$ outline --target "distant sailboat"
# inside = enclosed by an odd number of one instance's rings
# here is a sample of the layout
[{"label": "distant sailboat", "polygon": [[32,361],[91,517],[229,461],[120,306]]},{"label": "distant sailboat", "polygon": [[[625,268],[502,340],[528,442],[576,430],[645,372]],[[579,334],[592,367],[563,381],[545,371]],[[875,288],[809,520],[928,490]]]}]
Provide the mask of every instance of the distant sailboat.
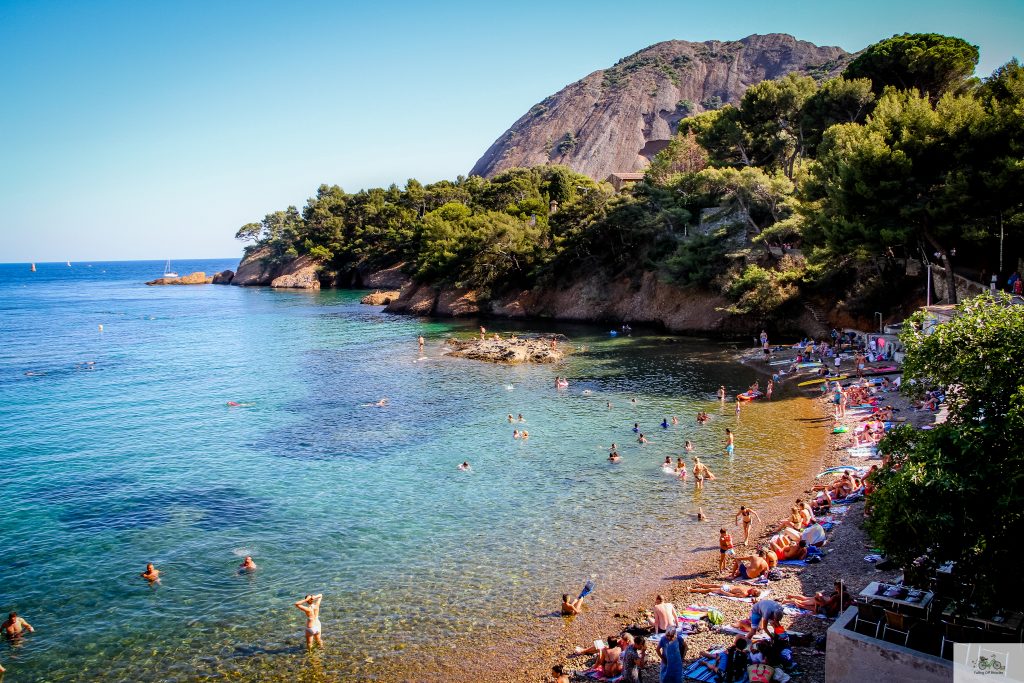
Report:
[{"label": "distant sailboat", "polygon": [[66,263],[67,267],[73,267],[69,259]]},{"label": "distant sailboat", "polygon": [[163,277],[168,278],[173,278],[178,277],[178,273],[171,269],[171,261],[168,259],[166,262]]},{"label": "distant sailboat", "polygon": [[31,272],[36,272],[36,265],[37,264],[33,263],[31,265]]}]

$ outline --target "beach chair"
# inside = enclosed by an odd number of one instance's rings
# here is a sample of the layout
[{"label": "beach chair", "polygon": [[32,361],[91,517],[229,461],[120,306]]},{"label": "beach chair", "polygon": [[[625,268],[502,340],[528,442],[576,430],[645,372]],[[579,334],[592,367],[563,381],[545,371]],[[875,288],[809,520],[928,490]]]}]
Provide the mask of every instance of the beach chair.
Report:
[{"label": "beach chair", "polygon": [[980,628],[972,627],[949,623],[946,623],[940,647],[940,657],[945,658],[946,646],[958,643],[962,644],[967,643],[991,642],[991,634]]},{"label": "beach chair", "polygon": [[915,625],[915,621],[911,618],[905,615],[889,610],[884,610],[885,620],[883,627],[882,639],[885,640],[889,631],[893,631],[904,636],[904,646],[908,645],[910,632]]},{"label": "beach chair", "polygon": [[868,603],[857,602],[856,604],[857,610],[857,614],[855,618],[854,629],[856,633],[858,625],[861,621],[874,626],[874,630],[873,637],[878,638],[878,634],[883,622],[883,616],[880,610]]}]

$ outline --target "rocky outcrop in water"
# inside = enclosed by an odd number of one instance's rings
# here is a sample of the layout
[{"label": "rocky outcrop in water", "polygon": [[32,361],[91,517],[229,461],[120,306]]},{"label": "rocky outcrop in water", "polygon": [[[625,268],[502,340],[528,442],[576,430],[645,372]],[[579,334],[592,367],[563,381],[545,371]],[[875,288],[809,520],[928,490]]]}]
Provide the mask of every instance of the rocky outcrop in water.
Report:
[{"label": "rocky outcrop in water", "polygon": [[233,270],[228,269],[214,275],[212,279],[212,284],[221,284],[226,285],[231,284],[235,274]]},{"label": "rocky outcrop in water", "polygon": [[147,285],[153,286],[166,285],[189,285],[210,284],[213,278],[207,278],[205,272],[199,271],[185,276],[174,278],[160,278],[144,283]]},{"label": "rocky outcrop in water", "polygon": [[270,286],[274,288],[285,288],[319,290],[321,286],[318,275],[320,263],[306,254],[283,266],[279,274],[271,280]]},{"label": "rocky outcrop in water", "polygon": [[360,303],[368,305],[386,305],[397,299],[401,292],[397,290],[387,291],[383,291],[377,290],[361,298]]},{"label": "rocky outcrop in water", "polygon": [[459,340],[451,337],[446,342],[452,356],[499,363],[555,363],[565,358],[567,344],[561,343],[554,337],[548,338],[512,338]]},{"label": "rocky outcrop in water", "polygon": [[611,68],[599,70],[549,96],[528,111],[486,151],[469,173],[489,177],[511,168],[560,163],[601,181],[613,173],[642,171],[672,137],[681,118],[729,103],[737,104],[748,87],[764,80],[776,79],[793,72],[824,78],[837,75],[853,57],[838,47],[820,47],[785,34],[753,35],[737,41],[709,41],[703,42],[669,41],[656,44],[621,60]]},{"label": "rocky outcrop in water", "polygon": [[274,263],[270,258],[269,249],[256,249],[246,254],[240,263],[230,283],[239,286],[269,286],[277,288],[291,288],[316,290],[320,289],[319,271],[321,263],[305,254],[285,263]]}]

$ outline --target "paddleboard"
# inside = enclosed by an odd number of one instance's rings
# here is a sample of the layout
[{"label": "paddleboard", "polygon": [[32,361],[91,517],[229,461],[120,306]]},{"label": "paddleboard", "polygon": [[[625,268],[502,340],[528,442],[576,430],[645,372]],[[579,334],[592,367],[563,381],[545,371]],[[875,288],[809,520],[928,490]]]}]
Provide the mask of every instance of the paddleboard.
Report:
[{"label": "paddleboard", "polygon": [[847,379],[847,375],[842,375],[834,377],[827,377],[804,381],[797,384],[798,387],[810,386],[815,384],[819,384],[823,382],[840,381]]}]

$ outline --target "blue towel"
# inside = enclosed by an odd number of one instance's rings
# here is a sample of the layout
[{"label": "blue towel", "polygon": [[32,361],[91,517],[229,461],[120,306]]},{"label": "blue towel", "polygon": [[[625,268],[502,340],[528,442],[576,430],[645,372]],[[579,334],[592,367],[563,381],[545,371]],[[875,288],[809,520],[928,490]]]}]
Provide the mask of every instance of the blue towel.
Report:
[{"label": "blue towel", "polygon": [[715,683],[719,680],[718,675],[707,667],[704,659],[699,659],[684,668],[682,674],[685,679],[700,681],[707,683]]},{"label": "blue towel", "polygon": [[803,560],[781,560],[776,564],[780,565],[793,566],[805,567],[807,563]]}]

